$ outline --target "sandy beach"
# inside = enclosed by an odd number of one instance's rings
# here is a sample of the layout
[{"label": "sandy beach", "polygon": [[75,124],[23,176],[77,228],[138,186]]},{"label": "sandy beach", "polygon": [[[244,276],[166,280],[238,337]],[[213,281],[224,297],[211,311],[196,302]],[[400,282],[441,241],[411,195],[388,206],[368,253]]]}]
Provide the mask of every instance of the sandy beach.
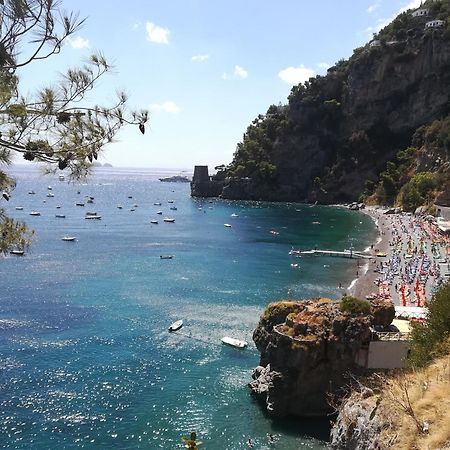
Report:
[{"label": "sandy beach", "polygon": [[449,244],[449,238],[441,234],[437,226],[431,221],[405,213],[397,214],[385,214],[385,210],[377,207],[368,207],[361,211],[373,219],[378,228],[378,240],[371,245],[368,253],[374,258],[367,260],[361,260],[358,269],[359,276],[354,284],[349,288],[349,292],[356,297],[369,299],[375,297],[391,299],[395,305],[404,306],[425,306],[436,288],[448,278],[449,266],[447,259]]}]

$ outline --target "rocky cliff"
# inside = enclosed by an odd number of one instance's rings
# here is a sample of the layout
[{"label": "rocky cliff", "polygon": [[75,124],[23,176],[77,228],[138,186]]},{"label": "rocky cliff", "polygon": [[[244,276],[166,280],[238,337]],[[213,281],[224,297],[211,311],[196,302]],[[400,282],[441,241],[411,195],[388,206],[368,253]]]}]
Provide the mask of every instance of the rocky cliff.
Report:
[{"label": "rocky cliff", "polygon": [[253,394],[262,402],[269,413],[275,416],[297,415],[302,416],[323,416],[330,412],[329,395],[340,395],[341,389],[349,383],[348,373],[361,373],[362,369],[357,364],[358,352],[371,338],[371,323],[388,326],[393,319],[394,309],[391,303],[381,303],[364,312],[342,310],[342,302],[327,299],[279,302],[270,304],[262,316],[253,336],[254,341],[261,354],[260,366],[255,369],[250,386]]},{"label": "rocky cliff", "polygon": [[362,380],[350,396],[346,398],[338,409],[339,413],[332,429],[330,447],[336,450],[386,450],[409,449],[450,449],[450,410],[449,406],[450,390],[450,374],[449,357],[447,356],[436,360],[429,366],[419,370],[366,380]]},{"label": "rocky cliff", "polygon": [[[429,0],[424,4],[430,11],[425,17],[413,17],[412,11],[405,12],[379,33],[375,41],[355,50],[349,61],[341,61],[329,69],[326,76],[318,76],[293,88],[286,106],[270,106],[266,114],[258,116],[247,129],[243,141],[238,145],[232,162],[219,176],[225,181],[220,196],[233,199],[315,201],[326,203],[354,201],[365,190],[366,182],[377,182],[388,161],[393,160],[399,150],[407,148],[411,143],[414,132],[420,127],[447,116],[450,112],[450,0],[434,1]],[[432,19],[443,20],[438,27],[426,27],[426,23]]]}]

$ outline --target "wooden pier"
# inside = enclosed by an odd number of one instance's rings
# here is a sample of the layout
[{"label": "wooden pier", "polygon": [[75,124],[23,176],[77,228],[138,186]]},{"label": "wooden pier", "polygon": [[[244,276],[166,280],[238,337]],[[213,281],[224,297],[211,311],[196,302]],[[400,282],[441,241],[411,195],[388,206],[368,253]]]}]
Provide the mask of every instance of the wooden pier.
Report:
[{"label": "wooden pier", "polygon": [[322,250],[314,249],[312,250],[301,251],[299,250],[292,250],[288,253],[293,256],[323,256],[340,257],[360,259],[372,259],[374,256],[359,251],[347,250],[342,251]]}]

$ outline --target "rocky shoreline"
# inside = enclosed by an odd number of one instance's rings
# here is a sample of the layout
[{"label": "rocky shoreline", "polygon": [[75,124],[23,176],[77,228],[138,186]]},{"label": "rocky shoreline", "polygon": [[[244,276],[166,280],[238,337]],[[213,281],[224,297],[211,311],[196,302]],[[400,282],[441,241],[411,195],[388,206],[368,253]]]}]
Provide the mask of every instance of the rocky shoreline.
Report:
[{"label": "rocky shoreline", "polygon": [[249,385],[253,394],[264,406],[270,415],[279,417],[291,415],[306,417],[322,417],[332,412],[328,396],[340,396],[344,387],[349,384],[349,373],[359,375],[365,373],[365,367],[359,362],[361,348],[367,346],[372,337],[371,326],[388,327],[392,321],[395,311],[391,302],[374,301],[367,313],[342,311],[342,302],[329,299],[322,298],[313,300],[285,301],[270,304],[261,318],[253,336],[253,340],[261,354],[260,364],[253,373],[253,380]]}]

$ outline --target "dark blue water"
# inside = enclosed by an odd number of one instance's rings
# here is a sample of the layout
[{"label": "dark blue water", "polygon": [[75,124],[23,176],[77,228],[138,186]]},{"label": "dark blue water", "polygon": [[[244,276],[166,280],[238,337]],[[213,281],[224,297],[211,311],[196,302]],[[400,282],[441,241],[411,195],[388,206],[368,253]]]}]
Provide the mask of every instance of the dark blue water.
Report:
[{"label": "dark blue water", "polygon": [[[196,429],[205,450],[244,449],[248,438],[252,438],[257,449],[269,448],[265,434],[273,433],[277,440],[275,448],[283,450],[301,448],[324,449],[327,436],[326,422],[298,420],[272,422],[250,397],[247,384],[260,357],[250,337],[266,304],[278,299],[326,296],[337,297],[339,281],[348,285],[355,274],[355,261],[333,258],[305,258],[293,261],[288,253],[292,246],[304,248],[363,249],[374,238],[374,226],[364,215],[342,209],[300,205],[198,200],[189,197],[189,184],[159,183],[156,172],[101,169],[84,185],[60,182],[55,176],[41,177],[33,169],[14,169],[18,184],[7,207],[10,214],[36,230],[36,241],[24,257],[9,256],[0,260],[0,447],[12,449],[110,448],[125,449],[182,449],[181,437]],[[227,335],[249,341],[249,347],[242,351],[222,346],[219,339]],[[168,334],[167,326],[181,317],[184,321],[183,334]],[[84,220],[86,211],[96,211],[103,220]],[[94,205],[74,206],[86,196],[94,196]],[[63,235],[76,235],[77,242],[62,242]],[[163,217],[175,217],[175,223],[162,223]],[[28,216],[31,210],[41,211],[41,217]],[[47,197],[47,185],[52,185],[53,198]],[[159,255],[174,255],[173,259],[161,260]],[[65,219],[54,218],[56,213],[66,215]],[[291,268],[291,262],[299,262],[299,268]],[[150,224],[151,219],[159,219],[159,225]],[[27,195],[32,188],[37,194]]]}]

